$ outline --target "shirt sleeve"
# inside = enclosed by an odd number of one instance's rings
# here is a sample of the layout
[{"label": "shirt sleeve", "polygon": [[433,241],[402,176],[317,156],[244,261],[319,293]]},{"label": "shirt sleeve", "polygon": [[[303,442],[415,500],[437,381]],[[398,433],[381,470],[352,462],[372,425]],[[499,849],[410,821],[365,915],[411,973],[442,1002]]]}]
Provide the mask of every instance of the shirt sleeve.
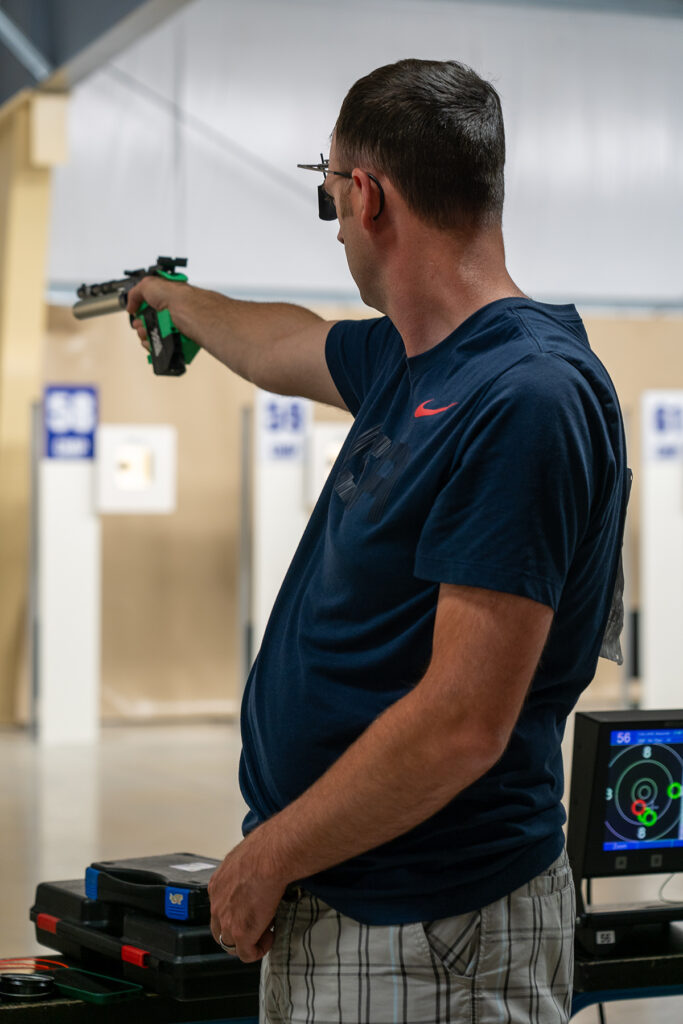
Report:
[{"label": "shirt sleeve", "polygon": [[433,505],[419,538],[415,564],[415,576],[438,582],[475,586],[525,596],[556,609],[575,553],[590,522],[596,476],[596,452],[600,439],[600,411],[594,395],[578,371],[562,359],[547,356],[521,361],[495,381],[472,414],[456,452],[450,474]]},{"label": "shirt sleeve", "polygon": [[404,352],[400,337],[388,317],[340,321],[329,330],[326,342],[326,361],[334,382],[350,412],[355,416],[377,375],[386,367],[388,358]]}]

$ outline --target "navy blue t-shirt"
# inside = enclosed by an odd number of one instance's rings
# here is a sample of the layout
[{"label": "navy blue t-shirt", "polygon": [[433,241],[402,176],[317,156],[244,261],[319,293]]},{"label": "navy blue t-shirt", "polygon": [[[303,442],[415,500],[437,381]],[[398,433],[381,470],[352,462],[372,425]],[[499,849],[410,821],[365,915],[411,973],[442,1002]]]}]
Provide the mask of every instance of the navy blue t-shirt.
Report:
[{"label": "navy blue t-shirt", "polygon": [[495,766],[434,816],[390,842],[304,881],[304,886],[343,913],[367,923],[390,924],[445,917],[482,907],[525,883],[558,858],[563,845],[563,774],[560,748],[566,716],[594,674],[614,588],[623,531],[627,489],[624,434],[617,397],[607,372],[592,352],[576,308],[507,297],[478,310],[440,344],[410,359],[389,318],[339,323],[329,331],[325,356],[334,381],[355,420],[310,520],[277,599],[245,692],[242,714],[243,751],[239,782],[250,811],[243,825],[246,832],[289,804],[317,779],[378,716],[422,679],[430,659],[439,583],[476,586],[525,596],[552,608],[556,613],[535,679],[505,753]]}]

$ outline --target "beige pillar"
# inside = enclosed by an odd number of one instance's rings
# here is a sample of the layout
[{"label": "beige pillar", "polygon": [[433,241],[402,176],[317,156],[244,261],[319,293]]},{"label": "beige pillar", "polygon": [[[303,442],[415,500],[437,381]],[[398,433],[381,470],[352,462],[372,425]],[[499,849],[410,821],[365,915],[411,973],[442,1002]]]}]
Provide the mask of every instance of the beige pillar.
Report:
[{"label": "beige pillar", "polygon": [[51,166],[65,159],[65,123],[66,101],[64,96],[25,93],[0,111],[0,722],[13,722],[16,718],[18,696],[26,685],[29,502],[30,496],[30,406],[40,393],[42,348],[45,324],[45,296]]}]

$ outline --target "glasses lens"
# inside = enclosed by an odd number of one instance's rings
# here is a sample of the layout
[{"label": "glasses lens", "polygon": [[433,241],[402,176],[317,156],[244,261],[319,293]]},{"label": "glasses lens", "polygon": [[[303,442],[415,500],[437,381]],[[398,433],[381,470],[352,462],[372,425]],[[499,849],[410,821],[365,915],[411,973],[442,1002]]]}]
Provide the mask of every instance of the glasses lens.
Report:
[{"label": "glasses lens", "polygon": [[332,221],[337,218],[337,214],[334,200],[330,194],[325,190],[323,185],[318,185],[318,201],[319,219],[326,221]]}]

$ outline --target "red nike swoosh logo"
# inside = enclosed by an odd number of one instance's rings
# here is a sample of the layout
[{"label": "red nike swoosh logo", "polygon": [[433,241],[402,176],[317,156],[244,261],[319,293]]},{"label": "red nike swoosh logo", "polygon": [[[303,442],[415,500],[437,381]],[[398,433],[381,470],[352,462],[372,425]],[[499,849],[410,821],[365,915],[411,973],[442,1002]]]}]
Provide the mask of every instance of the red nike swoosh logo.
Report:
[{"label": "red nike swoosh logo", "polygon": [[426,408],[427,404],[433,400],[429,399],[419,405],[415,411],[414,415],[416,418],[434,415],[443,412],[459,403],[456,402],[452,403],[444,407],[432,409]]}]

